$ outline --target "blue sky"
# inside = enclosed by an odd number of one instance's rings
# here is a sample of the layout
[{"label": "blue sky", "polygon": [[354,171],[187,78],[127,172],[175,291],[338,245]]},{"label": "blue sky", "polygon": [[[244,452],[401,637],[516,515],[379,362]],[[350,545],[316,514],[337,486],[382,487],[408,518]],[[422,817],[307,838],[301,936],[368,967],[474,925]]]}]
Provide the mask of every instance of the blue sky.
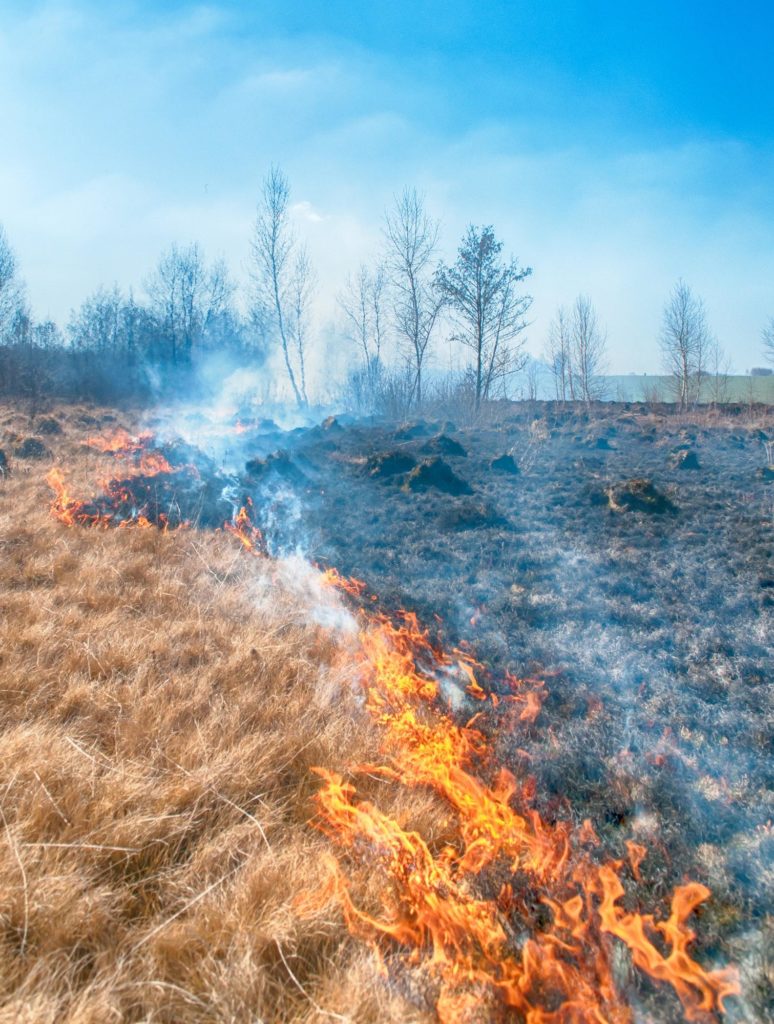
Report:
[{"label": "blue sky", "polygon": [[535,299],[528,346],[538,355],[556,305],[588,292],[608,330],[611,371],[657,370],[660,311],[672,283],[681,275],[704,297],[712,327],[740,370],[761,362],[759,331],[774,309],[774,6],[769,3],[477,3],[214,3],[10,3],[0,0],[0,217],[20,257],[35,312],[60,320],[101,282],[140,286],[161,250],[174,241],[199,240],[209,255],[224,255],[238,279],[245,276],[250,229],[262,177],[271,161],[281,163],[291,179],[298,230],[306,237],[318,268],[320,318],[336,317],[334,296],[347,274],[379,248],[382,211],[403,184],[417,185],[442,223],[442,248],[450,257],[467,222],[493,223],[506,248],[535,269],[530,283]]}]

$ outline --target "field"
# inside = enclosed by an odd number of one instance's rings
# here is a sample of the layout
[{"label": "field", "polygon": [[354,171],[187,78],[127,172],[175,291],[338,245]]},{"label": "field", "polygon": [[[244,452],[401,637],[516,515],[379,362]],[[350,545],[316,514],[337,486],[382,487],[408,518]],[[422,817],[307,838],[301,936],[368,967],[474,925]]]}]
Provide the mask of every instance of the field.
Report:
[{"label": "field", "polygon": [[[774,404],[774,375],[754,377],[732,374],[715,381],[712,377],[707,381],[701,397],[703,402],[710,403],[717,401],[743,404],[756,403]],[[613,375],[604,377],[605,387],[605,398],[616,401],[640,402],[647,401],[670,401],[673,393],[672,389],[673,379],[665,376],[637,374]]]},{"label": "field", "polygon": [[[760,408],[679,418],[642,407],[571,411],[548,405],[504,407],[476,426],[336,421],[286,432],[248,412],[215,425],[198,414],[134,418],[108,410],[61,408],[32,422],[13,407],[1,412],[9,473],[0,481],[2,789],[0,1021],[464,1021],[537,1020],[712,1021],[718,992],[735,987],[727,964],[739,971],[742,994],[725,999],[728,1021],[771,1021],[772,689],[770,642],[774,596],[771,416]],[[647,942],[631,937],[639,913],[666,920],[673,893],[692,881],[712,892],[671,936],[646,923]],[[698,934],[679,985],[669,955],[691,928]],[[605,885],[620,875],[626,913],[605,907]],[[563,918],[579,885],[587,905],[573,929]],[[153,434],[142,443],[112,442],[118,428]],[[45,478],[52,467],[62,470],[58,499]],[[525,950],[540,954],[528,971]]]}]

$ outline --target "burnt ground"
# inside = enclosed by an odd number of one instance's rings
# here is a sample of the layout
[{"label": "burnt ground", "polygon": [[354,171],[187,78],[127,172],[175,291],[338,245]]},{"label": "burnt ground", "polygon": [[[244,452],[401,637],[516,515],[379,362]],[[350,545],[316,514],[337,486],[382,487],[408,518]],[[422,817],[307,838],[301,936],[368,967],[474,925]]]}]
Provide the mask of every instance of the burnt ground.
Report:
[{"label": "burnt ground", "polygon": [[461,430],[452,423],[393,424],[331,421],[314,428],[281,433],[266,423],[240,437],[246,457],[246,481],[274,554],[301,549],[307,557],[365,581],[385,608],[409,607],[427,624],[442,622],[444,643],[470,643],[495,682],[505,671],[546,676],[550,695],[530,737],[499,736],[499,755],[516,773],[536,776],[536,802],[544,816],[590,817],[609,849],[624,854],[624,839],[636,838],[651,850],[642,867],[645,897],[657,905],[686,875],[709,885],[714,897],[702,912],[698,952],[709,962],[733,959],[743,967],[746,989],[744,1019],[771,1020],[771,916],[774,873],[771,622],[774,605],[774,491],[767,478],[765,441],[774,435],[771,417],[741,413],[695,422],[634,407],[609,406],[589,414],[563,411],[546,404],[536,408],[508,407],[500,422]]},{"label": "burnt ground", "polygon": [[[607,850],[624,858],[631,838],[648,847],[636,896],[639,908],[664,915],[672,888],[690,878],[707,884],[713,897],[698,913],[696,955],[708,968],[734,962],[742,969],[743,999],[730,1001],[729,1021],[774,1021],[774,784],[771,755],[774,720],[771,644],[774,603],[774,477],[765,443],[774,437],[772,411],[738,408],[681,418],[663,409],[606,404],[587,413],[542,403],[500,406],[498,417],[471,428],[444,421],[402,424],[332,419],[316,426],[283,431],[269,419],[225,427],[198,412],[146,422],[159,439],[183,433],[187,442],[160,443],[160,450],[178,471],[148,484],[173,526],[176,517],[204,527],[220,523],[249,496],[272,555],[295,553],[365,581],[383,610],[412,609],[447,648],[469,643],[495,690],[506,672],[545,677],[549,695],[536,722],[516,737],[504,726],[496,737],[497,756],[519,777],[535,777],[535,804],[544,818],[591,819]],[[628,981],[641,986],[645,1021],[672,1022],[683,1018],[639,973]],[[10,449],[10,472],[39,456]],[[109,432],[112,414],[98,423]]]}]

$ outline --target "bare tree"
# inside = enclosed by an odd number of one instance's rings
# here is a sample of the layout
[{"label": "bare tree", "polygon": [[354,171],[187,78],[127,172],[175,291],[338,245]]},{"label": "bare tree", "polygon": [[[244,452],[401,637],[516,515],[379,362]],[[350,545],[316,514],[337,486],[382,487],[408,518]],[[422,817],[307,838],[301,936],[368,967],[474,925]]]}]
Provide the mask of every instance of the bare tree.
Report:
[{"label": "bare tree", "polygon": [[442,303],[441,298],[434,287],[432,276],[432,263],[437,243],[438,227],[426,212],[423,199],[415,189],[406,188],[395,200],[393,208],[386,213],[384,230],[387,246],[385,265],[389,276],[392,295],[392,310],[397,334],[404,344],[413,376],[412,403],[418,405],[422,403],[423,370],[427,353]]},{"label": "bare tree", "polygon": [[502,242],[498,241],[491,226],[479,227],[470,224],[463,237],[455,263],[451,266],[440,265],[435,276],[435,285],[456,326],[454,338],[473,351],[474,361],[476,410],[480,407],[481,401],[489,398],[496,382],[503,381],[526,365],[522,335],[526,327],[525,315],[532,301],[531,296],[520,294],[518,285],[531,274],[531,268],[520,268],[514,258],[506,262],[501,258]]},{"label": "bare tree", "polygon": [[363,370],[369,391],[374,391],[381,371],[381,355],[385,332],[385,320],[383,306],[386,278],[384,267],[380,264],[373,270],[362,263],[356,275],[348,278],[345,290],[338,297],[338,303],[345,316],[350,337],[362,354]]},{"label": "bare tree", "polygon": [[774,317],[771,317],[763,330],[762,335],[764,351],[765,356],[768,362],[774,363]]},{"label": "bare tree", "polygon": [[526,397],[529,402],[533,404],[537,401],[540,389],[540,369],[538,361],[530,357],[526,357],[526,362],[522,365],[525,370],[525,382],[526,386],[525,391]]},{"label": "bare tree", "polygon": [[660,343],[664,367],[670,375],[673,394],[681,409],[686,409],[690,403],[699,401],[710,341],[703,301],[693,294],[689,286],[680,280],[675,286],[664,310]]},{"label": "bare tree", "polygon": [[601,375],[604,369],[606,348],[606,337],[599,327],[597,315],[589,297],[581,295],[576,300],[572,309],[570,323],[570,369],[572,394],[573,398],[587,403],[602,398],[604,394],[604,382]]},{"label": "bare tree", "polygon": [[292,339],[298,371],[298,385],[304,406],[309,405],[306,385],[306,364],[305,359],[308,343],[311,301],[316,284],[316,276],[311,264],[306,247],[301,247],[296,255],[290,286],[290,317],[288,334]]},{"label": "bare tree", "polygon": [[9,335],[17,316],[24,312],[24,300],[23,287],[18,276],[18,268],[15,255],[8,241],[3,227],[0,223],[0,340]]},{"label": "bare tree", "polygon": [[564,404],[568,399],[574,400],[574,380],[572,372],[571,355],[571,330],[570,319],[564,306],[560,306],[555,317],[550,324],[545,356],[553,378],[556,398]]},{"label": "bare tree", "polygon": [[85,300],[78,311],[72,310],[67,330],[73,348],[99,354],[116,353],[122,345],[122,321],[123,299],[117,284],[112,289],[100,288]]},{"label": "bare tree", "polygon": [[161,257],[155,271],[146,282],[145,286],[151,303],[151,309],[162,334],[166,350],[163,354],[174,364],[189,361],[195,347],[203,343],[208,327],[225,311],[233,290],[225,264],[221,259],[208,268],[198,244],[194,243],[184,248],[174,245]]},{"label": "bare tree", "polygon": [[308,403],[305,390],[305,334],[294,336],[292,326],[294,295],[298,298],[298,258],[295,252],[295,242],[289,217],[290,186],[286,177],[278,166],[272,166],[264,181],[257,212],[252,243],[253,275],[256,290],[254,316],[264,321],[267,330],[274,334],[281,346],[289,381],[298,406],[303,409]]},{"label": "bare tree", "polygon": [[715,404],[722,404],[729,401],[731,366],[731,361],[720,345],[717,338],[713,338],[709,343],[707,355],[707,365],[706,370],[711,400]]}]

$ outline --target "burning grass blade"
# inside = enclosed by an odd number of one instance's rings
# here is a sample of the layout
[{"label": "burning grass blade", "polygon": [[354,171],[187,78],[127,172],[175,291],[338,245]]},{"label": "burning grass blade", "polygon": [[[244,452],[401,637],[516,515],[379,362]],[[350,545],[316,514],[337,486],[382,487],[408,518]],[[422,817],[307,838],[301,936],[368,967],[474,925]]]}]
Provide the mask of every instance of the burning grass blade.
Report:
[{"label": "burning grass blade", "polygon": [[[51,508],[52,515],[67,526],[111,527],[148,529],[155,526],[164,532],[186,526],[188,522],[179,516],[176,523],[171,523],[174,487],[180,473],[198,475],[194,466],[174,467],[162,452],[155,448],[152,434],[142,434],[134,438],[124,430],[120,430],[106,439],[92,437],[86,442],[87,446],[116,458],[127,465],[122,469],[122,478],[105,480],[102,484],[103,494],[86,500],[76,498],[70,494],[63,471],[55,466],[45,478],[55,495]],[[162,509],[162,501],[170,507]]]},{"label": "burning grass blade", "polygon": [[[492,767],[493,752],[483,715],[495,714],[494,727],[533,728],[541,713],[546,691],[541,680],[506,679],[506,694],[490,693],[480,684],[480,665],[468,650],[444,651],[409,611],[392,619],[361,607],[358,657],[367,710],[381,728],[384,763],[367,769],[402,786],[431,788],[452,810],[455,822],[450,840],[436,853],[418,831],[408,830],[370,801],[358,798],[355,787],[330,769],[316,769],[324,783],[316,795],[319,828],[347,852],[349,861],[362,863],[378,881],[381,909],[372,913],[360,907],[343,866],[331,860],[328,886],[315,900],[307,895],[300,900],[309,908],[335,898],[350,930],[381,956],[385,943],[398,944],[437,981],[436,1009],[442,1022],[460,1024],[469,1018],[476,999],[495,1000],[517,1012],[529,1024],[626,1024],[633,1016],[613,981],[610,938],[627,946],[635,966],[656,981],[670,985],[681,1002],[686,1020],[707,1021],[723,1010],[726,997],[740,992],[734,968],[706,972],[687,951],[695,935],[686,922],[710,892],[696,882],[676,888],[667,920],[621,908],[623,862],[603,858],[590,822],[576,829],[567,821],[545,821],[533,806],[533,783]],[[148,479],[164,479],[177,472],[146,434],[133,439],[124,433],[90,446],[133,463],[125,480],[108,482],[104,496],[86,503],[73,497],[59,468],[46,477],[54,493],[51,513],[66,525],[170,528],[168,516],[150,502]],[[456,673],[466,694],[482,709],[464,726],[442,707],[443,685]],[[267,547],[245,504],[224,527],[246,551],[265,556]],[[363,606],[367,587],[328,569],[322,579]],[[636,880],[647,849],[631,841],[627,844],[631,874]],[[496,900],[480,894],[492,890],[491,878],[506,876]],[[549,916],[535,912],[542,904]]]},{"label": "burning grass blade", "polygon": [[[633,1016],[614,986],[607,935],[626,944],[638,969],[673,988],[689,1021],[709,1020],[724,1009],[725,997],[740,993],[737,972],[732,968],[707,972],[688,954],[694,935],[685,921],[710,892],[696,883],[677,888],[668,921],[621,909],[617,902],[624,895],[619,860],[598,864],[584,848],[597,837],[588,822],[575,831],[567,821],[545,822],[531,806],[531,786],[501,768],[489,785],[478,777],[490,754],[488,740],[481,730],[459,725],[440,708],[438,679],[452,659],[435,649],[414,616],[404,613],[396,625],[383,616],[361,612],[361,673],[368,710],[383,729],[383,751],[388,763],[369,769],[404,785],[432,787],[456,812],[458,841],[435,856],[419,834],[408,831],[369,801],[358,800],[355,787],[335,774],[318,769],[324,783],[317,795],[320,828],[356,862],[379,865],[383,914],[371,914],[358,907],[345,871],[336,864],[325,897],[338,900],[350,929],[381,955],[383,942],[391,941],[409,950],[440,982],[437,1010],[441,1020],[453,1024],[466,1020],[476,993],[489,992],[532,1024],[630,1022]],[[533,724],[540,712],[545,691],[538,681],[525,691],[519,681],[509,680],[521,725]],[[507,868],[518,888],[509,881],[496,902],[474,895],[492,868]],[[476,679],[473,658],[461,664],[469,695],[481,702],[487,695]],[[636,878],[646,848],[629,842],[631,871]],[[551,910],[552,924],[538,927],[533,908],[542,902]],[[509,938],[508,921],[532,933],[520,946]],[[664,956],[648,933],[663,940],[671,950]]]}]

